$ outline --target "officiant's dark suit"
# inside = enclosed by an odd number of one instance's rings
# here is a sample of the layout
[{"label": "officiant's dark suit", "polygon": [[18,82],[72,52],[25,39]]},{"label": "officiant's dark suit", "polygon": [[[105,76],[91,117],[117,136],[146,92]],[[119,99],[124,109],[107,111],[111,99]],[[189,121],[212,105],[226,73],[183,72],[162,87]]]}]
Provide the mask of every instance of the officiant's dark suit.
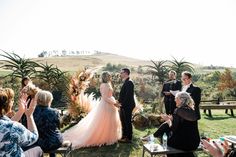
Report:
[{"label": "officiant's dark suit", "polygon": [[164,102],[165,106],[166,114],[173,114],[174,111],[176,107],[175,98],[175,96],[170,93],[170,90],[174,91],[178,90],[181,91],[182,85],[181,86],[181,81],[177,80],[176,79],[176,72],[172,70],[169,73],[169,80],[164,83],[163,85],[162,92],[161,92],[164,97]]},{"label": "officiant's dark suit", "polygon": [[122,125],[122,139],[127,140],[132,140],[132,125],[131,120],[132,116],[132,112],[135,106],[134,93],[134,85],[132,81],[130,80],[129,76],[130,72],[129,69],[124,68],[121,72],[121,78],[124,79],[125,79],[120,91],[119,98],[118,100],[121,105],[120,110],[120,117]]}]

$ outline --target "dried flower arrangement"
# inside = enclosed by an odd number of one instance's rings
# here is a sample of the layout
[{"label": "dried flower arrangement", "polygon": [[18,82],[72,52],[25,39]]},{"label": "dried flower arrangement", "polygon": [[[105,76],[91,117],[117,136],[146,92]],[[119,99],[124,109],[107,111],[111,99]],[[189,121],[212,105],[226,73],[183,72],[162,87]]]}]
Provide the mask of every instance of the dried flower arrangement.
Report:
[{"label": "dried flower arrangement", "polygon": [[74,117],[79,116],[80,114],[85,112],[86,113],[88,109],[87,110],[86,106],[89,106],[87,98],[88,97],[83,94],[88,87],[90,82],[90,80],[93,76],[93,74],[91,70],[81,70],[83,71],[78,71],[75,76],[72,77],[70,81],[70,85],[69,94],[71,99],[71,103],[69,107],[69,113]]}]

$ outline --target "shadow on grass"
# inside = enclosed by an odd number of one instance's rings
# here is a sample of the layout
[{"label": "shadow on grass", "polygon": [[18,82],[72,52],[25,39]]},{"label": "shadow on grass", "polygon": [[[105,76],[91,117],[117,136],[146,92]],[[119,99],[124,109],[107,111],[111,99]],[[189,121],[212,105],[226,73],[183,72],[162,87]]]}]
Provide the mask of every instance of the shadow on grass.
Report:
[{"label": "shadow on grass", "polygon": [[78,157],[76,156],[85,157],[107,157],[105,156],[114,157],[127,157],[131,156],[131,152],[133,155],[134,153],[137,149],[140,149],[140,144],[138,139],[136,138],[134,139],[133,139],[132,143],[117,143],[112,145],[106,146],[106,145],[99,147],[79,148],[81,149],[73,150],[72,154],[73,156],[74,157]]},{"label": "shadow on grass", "polygon": [[233,118],[231,115],[215,115],[211,117],[210,117],[206,115],[205,115],[202,117],[208,120],[223,120],[232,119],[236,119],[235,115]]}]

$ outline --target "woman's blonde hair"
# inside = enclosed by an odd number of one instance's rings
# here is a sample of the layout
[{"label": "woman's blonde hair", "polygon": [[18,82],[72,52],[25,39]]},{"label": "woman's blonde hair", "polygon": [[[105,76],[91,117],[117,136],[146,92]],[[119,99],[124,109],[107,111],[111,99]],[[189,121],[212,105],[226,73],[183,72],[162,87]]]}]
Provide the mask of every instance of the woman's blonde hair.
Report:
[{"label": "woman's blonde hair", "polygon": [[192,108],[193,110],[194,108],[194,102],[189,93],[182,91],[184,92],[178,92],[175,97],[175,98],[179,98],[181,101],[180,107],[181,106],[182,106],[186,105]]},{"label": "woman's blonde hair", "polygon": [[37,104],[43,106],[50,106],[53,99],[52,93],[48,91],[42,90],[38,92],[37,95],[38,97]]},{"label": "woman's blonde hair", "polygon": [[102,83],[108,83],[109,81],[109,77],[111,77],[111,74],[109,72],[105,71],[106,72],[103,72],[101,77],[102,81],[101,79]]},{"label": "woman's blonde hair", "polygon": [[8,99],[9,101],[14,99],[15,94],[13,89],[9,88],[4,88],[5,91],[8,97]]}]

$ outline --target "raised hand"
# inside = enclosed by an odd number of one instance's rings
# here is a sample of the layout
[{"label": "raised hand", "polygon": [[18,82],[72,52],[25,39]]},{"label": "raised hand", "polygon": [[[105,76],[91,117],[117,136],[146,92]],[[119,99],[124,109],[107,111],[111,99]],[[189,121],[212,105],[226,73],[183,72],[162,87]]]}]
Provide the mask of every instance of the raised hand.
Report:
[{"label": "raised hand", "polygon": [[26,111],[28,101],[27,103],[26,99],[27,101],[27,94],[22,92],[21,92],[19,97],[18,104],[18,110],[15,115],[10,119],[14,121],[19,121],[21,118],[24,112]]},{"label": "raised hand", "polygon": [[33,99],[32,98],[30,105],[28,106],[30,107],[25,110],[25,115],[29,117],[30,116],[32,116],[34,111],[37,104],[38,94],[36,94]]},{"label": "raised hand", "polygon": [[171,115],[163,114],[161,114],[161,118],[165,120],[164,121],[172,120],[173,119]]},{"label": "raised hand", "polygon": [[27,96],[29,96],[25,93],[20,93],[20,95],[18,105],[18,110],[21,112],[25,112],[26,107],[27,109],[27,103],[29,103],[25,100],[27,100]]},{"label": "raised hand", "polygon": [[213,144],[212,144],[206,140],[204,139],[202,139],[201,142],[203,146],[203,149],[209,152],[212,156],[217,157],[223,157],[224,155],[224,154],[219,147],[217,143],[213,141]]}]

